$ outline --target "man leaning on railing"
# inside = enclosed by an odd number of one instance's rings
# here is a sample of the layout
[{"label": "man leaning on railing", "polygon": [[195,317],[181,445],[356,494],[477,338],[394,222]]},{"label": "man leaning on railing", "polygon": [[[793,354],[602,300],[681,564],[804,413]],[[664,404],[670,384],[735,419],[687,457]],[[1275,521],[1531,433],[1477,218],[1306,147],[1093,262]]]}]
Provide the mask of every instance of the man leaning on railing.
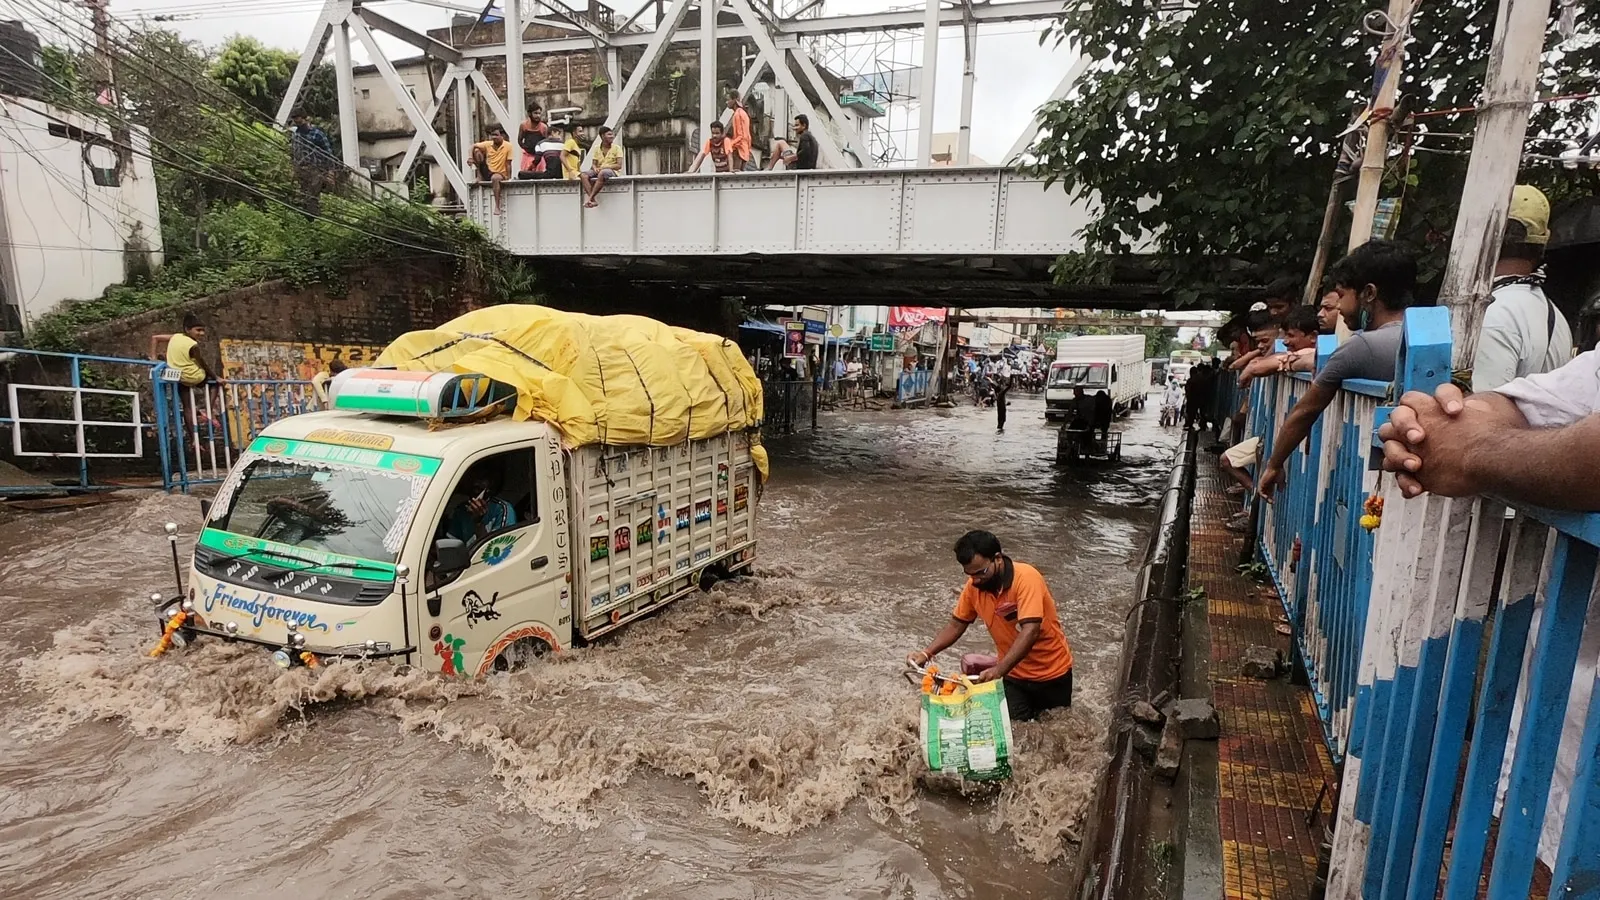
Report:
[{"label": "man leaning on railing", "polygon": [[1258,493],[1268,501],[1283,484],[1286,460],[1307,435],[1347,378],[1388,382],[1394,379],[1395,365],[1402,342],[1404,311],[1412,302],[1417,270],[1414,256],[1401,245],[1393,241],[1373,240],[1356,248],[1332,267],[1329,277],[1341,299],[1341,315],[1363,330],[1337,349],[1284,420],[1275,437],[1272,455],[1257,482]]},{"label": "man leaning on railing", "polygon": [[1441,385],[1433,395],[1409,391],[1378,432],[1384,448],[1384,469],[1398,474],[1397,483],[1408,498],[1427,491],[1446,496],[1493,495],[1505,501],[1565,510],[1600,511],[1600,479],[1595,478],[1595,461],[1600,444],[1600,350],[1590,350],[1554,371],[1519,378],[1494,391],[1466,396],[1452,383]]}]

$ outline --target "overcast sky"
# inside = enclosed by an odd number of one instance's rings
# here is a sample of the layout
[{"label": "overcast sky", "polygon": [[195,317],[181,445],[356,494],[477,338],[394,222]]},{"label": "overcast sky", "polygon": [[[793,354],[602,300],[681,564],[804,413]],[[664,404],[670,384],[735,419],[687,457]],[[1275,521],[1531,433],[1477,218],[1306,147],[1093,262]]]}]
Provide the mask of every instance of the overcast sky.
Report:
[{"label": "overcast sky", "polygon": [[[1037,40],[1044,23],[1024,22],[991,25],[979,31],[973,118],[973,153],[991,162],[999,162],[1037,108],[1049,95],[1073,61],[1070,51],[1040,48]],[[160,24],[208,45],[217,45],[235,34],[245,33],[273,46],[301,52],[322,7],[318,0],[111,0],[111,14],[130,23],[142,16],[173,18]],[[954,132],[958,129],[962,68],[962,38],[958,28],[946,27],[941,34],[935,108],[935,130]],[[448,10],[400,0],[368,1],[385,15],[419,30],[445,26],[453,14]],[[61,12],[60,0],[0,0],[0,9],[29,23],[47,43],[59,33],[40,11]],[[872,0],[825,0],[826,14],[853,14],[908,8],[907,4]],[[899,64],[921,62],[921,42],[914,32],[894,47]],[[391,59],[414,54],[409,46],[381,34],[377,38]],[[640,7],[637,0],[620,0],[615,7],[624,19]],[[917,111],[893,120],[896,127],[915,127]],[[66,16],[86,22],[87,11],[73,3]],[[364,50],[355,46],[357,62],[366,62]],[[447,0],[465,7],[474,6],[473,0]],[[914,156],[915,136],[910,134],[908,148]],[[579,0],[568,0],[571,6],[584,6]]]}]

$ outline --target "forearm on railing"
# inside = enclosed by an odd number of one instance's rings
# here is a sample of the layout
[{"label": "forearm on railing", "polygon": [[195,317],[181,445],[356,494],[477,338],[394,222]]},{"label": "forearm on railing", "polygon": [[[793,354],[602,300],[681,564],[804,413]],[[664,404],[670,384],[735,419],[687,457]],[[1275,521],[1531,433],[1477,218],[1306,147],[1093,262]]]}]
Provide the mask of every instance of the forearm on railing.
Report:
[{"label": "forearm on railing", "polygon": [[1600,414],[1594,414],[1569,426],[1543,429],[1519,428],[1492,435],[1480,442],[1469,457],[1472,472],[1483,486],[1483,493],[1494,495],[1514,504],[1523,503],[1563,510],[1600,511],[1600,480],[1595,477],[1594,460],[1600,447]]},{"label": "forearm on railing", "polygon": [[1270,467],[1282,468],[1296,447],[1305,441],[1312,427],[1332,400],[1335,392],[1322,386],[1313,384],[1291,410],[1274,437]]}]

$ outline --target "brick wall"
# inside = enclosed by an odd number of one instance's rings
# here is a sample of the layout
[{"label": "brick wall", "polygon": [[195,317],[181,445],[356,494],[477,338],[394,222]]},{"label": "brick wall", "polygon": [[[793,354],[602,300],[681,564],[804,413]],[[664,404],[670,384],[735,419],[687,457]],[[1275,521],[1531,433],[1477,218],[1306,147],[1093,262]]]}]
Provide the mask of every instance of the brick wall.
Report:
[{"label": "brick wall", "polygon": [[[110,356],[146,358],[151,335],[176,332],[186,312],[197,315],[208,327],[208,339],[202,351],[208,362],[233,377],[307,377],[334,355],[357,361],[406,331],[436,326],[475,307],[476,297],[460,289],[451,260],[393,261],[349,273],[343,285],[294,288],[281,281],[271,281],[119,320],[86,331],[80,336],[86,352]],[[297,355],[305,365],[292,365]]]}]

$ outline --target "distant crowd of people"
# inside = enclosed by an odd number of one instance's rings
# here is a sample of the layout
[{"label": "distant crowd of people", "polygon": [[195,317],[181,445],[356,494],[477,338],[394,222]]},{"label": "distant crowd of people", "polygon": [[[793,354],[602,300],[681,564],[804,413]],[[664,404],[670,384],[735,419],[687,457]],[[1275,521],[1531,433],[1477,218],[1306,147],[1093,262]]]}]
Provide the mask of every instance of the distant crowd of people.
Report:
[{"label": "distant crowd of people", "polygon": [[[517,144],[523,151],[522,163],[515,179],[559,179],[581,181],[584,207],[595,208],[606,182],[626,172],[626,155],[611,126],[602,126],[591,149],[588,167],[584,168],[584,153],[580,144],[581,128],[568,120],[546,121],[541,106],[533,104],[518,129]],[[686,173],[698,172],[708,159],[715,173],[753,172],[758,168],[753,156],[750,116],[737,92],[727,96],[728,122],[715,121]],[[512,144],[503,127],[490,127],[487,138],[473,146],[471,159],[479,181],[492,184],[496,215],[503,213],[501,184],[512,178]],[[793,137],[775,139],[769,158],[768,171],[782,165],[789,170],[817,169],[820,148],[806,115],[796,115],[792,121]]]},{"label": "distant crowd of people", "polygon": [[[1600,350],[1574,356],[1574,336],[1565,316],[1544,293],[1543,250],[1550,237],[1548,200],[1535,187],[1516,186],[1471,369],[1431,394],[1408,392],[1380,431],[1385,469],[1395,473],[1408,497],[1427,491],[1453,496],[1489,493],[1511,502],[1582,511],[1600,511],[1600,483],[1583,473],[1600,441]],[[1220,466],[1235,482],[1232,493],[1253,492],[1269,502],[1288,480],[1286,464],[1348,379],[1394,382],[1406,309],[1414,304],[1417,270],[1415,255],[1398,242],[1374,239],[1354,249],[1330,269],[1319,306],[1295,306],[1295,282],[1275,283],[1248,315],[1231,320],[1221,336],[1234,351],[1226,366],[1216,360],[1195,368],[1184,391],[1189,424],[1236,440],[1222,452]],[[1271,455],[1264,459],[1261,437],[1247,437],[1247,407],[1216,411],[1216,389],[1231,377],[1241,386],[1274,372],[1313,372],[1310,383],[1274,433]],[[1316,358],[1316,335],[1349,331],[1349,335],[1319,368]],[[1229,526],[1243,531],[1248,516],[1242,513]]]}]

